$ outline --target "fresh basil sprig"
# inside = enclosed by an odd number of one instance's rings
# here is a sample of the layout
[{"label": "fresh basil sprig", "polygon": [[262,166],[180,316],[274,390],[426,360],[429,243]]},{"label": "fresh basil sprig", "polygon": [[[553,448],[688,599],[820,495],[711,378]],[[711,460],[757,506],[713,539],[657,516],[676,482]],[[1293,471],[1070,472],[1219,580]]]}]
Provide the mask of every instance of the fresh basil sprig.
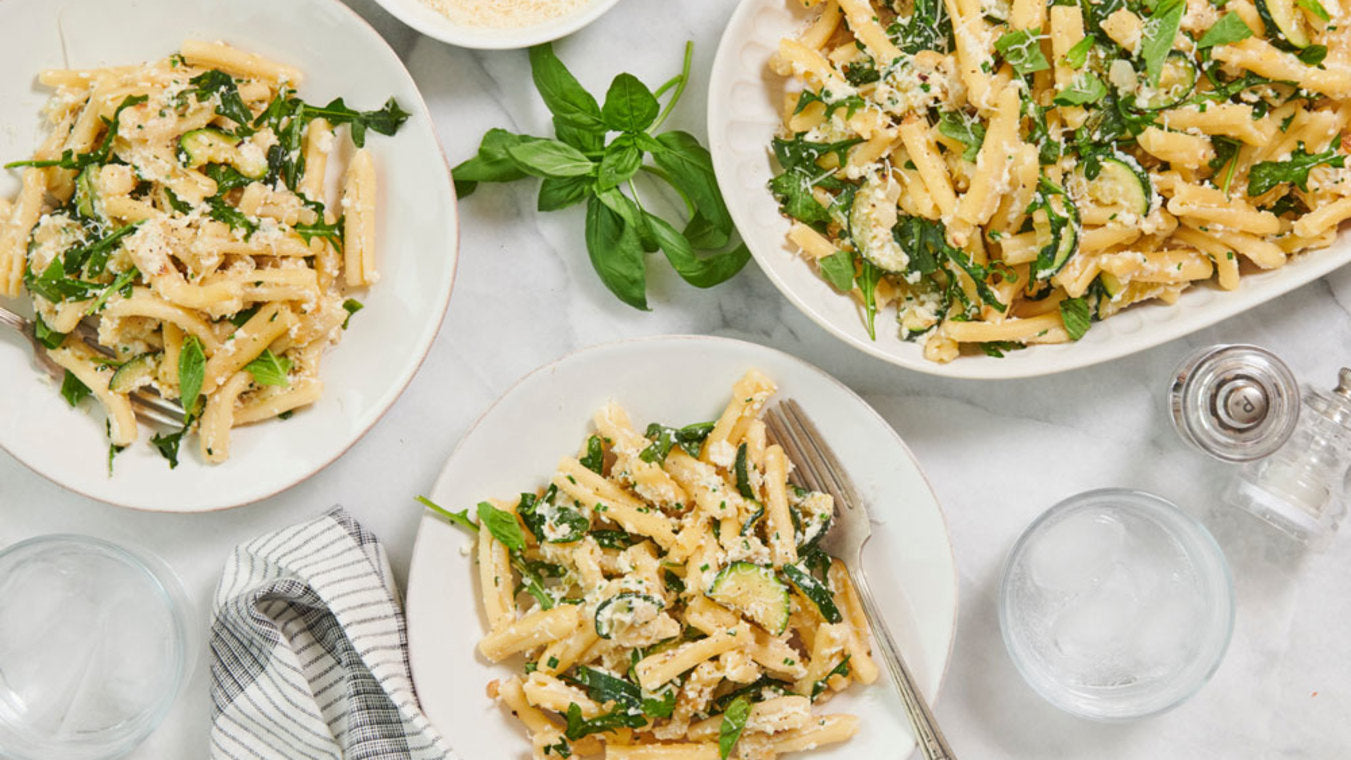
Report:
[{"label": "fresh basil sprig", "polygon": [[[692,134],[680,131],[656,132],[681,96],[690,76],[693,44],[687,44],[681,73],[653,91],[631,74],[621,73],[613,79],[602,104],[583,88],[547,43],[529,51],[533,79],[539,94],[553,115],[554,139],[490,129],[484,136],[476,155],[453,168],[456,189],[461,198],[473,194],[479,182],[509,182],[529,176],[542,178],[537,207],[541,211],[553,211],[586,202],[585,239],[591,262],[606,287],[627,305],[648,310],[646,295],[647,255],[660,249],[680,277],[695,287],[709,288],[735,276],[750,258],[744,243],[730,248],[735,227],[717,185],[709,153]],[[640,172],[673,188],[683,200],[689,218],[682,229],[650,211],[644,204],[635,181]],[[669,92],[670,97],[663,108],[660,99]]]}]

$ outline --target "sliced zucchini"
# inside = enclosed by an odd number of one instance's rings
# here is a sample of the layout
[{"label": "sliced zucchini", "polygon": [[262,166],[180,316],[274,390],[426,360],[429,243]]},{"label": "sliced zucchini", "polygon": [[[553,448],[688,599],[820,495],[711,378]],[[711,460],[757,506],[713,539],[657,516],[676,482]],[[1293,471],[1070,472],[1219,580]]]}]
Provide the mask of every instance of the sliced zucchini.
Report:
[{"label": "sliced zucchini", "polygon": [[1267,35],[1276,46],[1289,50],[1300,50],[1309,46],[1310,40],[1306,19],[1294,0],[1256,0],[1256,7],[1266,29]]},{"label": "sliced zucchini", "polygon": [[109,380],[109,389],[115,393],[129,393],[150,383],[156,374],[162,353],[156,352],[139,354],[120,365]]},{"label": "sliced zucchini", "polygon": [[1078,210],[1061,189],[1043,180],[1043,185],[1038,193],[1038,203],[1041,207],[1033,213],[1033,224],[1040,247],[1038,257],[1033,264],[1035,279],[1039,281],[1047,280],[1061,270],[1078,249],[1080,224]]},{"label": "sliced zucchini", "polygon": [[869,179],[855,194],[849,215],[849,233],[856,249],[861,255],[884,272],[903,273],[909,269],[910,257],[891,232],[898,220],[898,210],[896,199],[900,189],[890,182],[885,185],[874,179]]},{"label": "sliced zucchini", "polygon": [[797,565],[785,565],[782,570],[789,580],[818,610],[824,619],[829,623],[838,623],[842,621],[842,616],[836,604],[829,588],[804,568]]},{"label": "sliced zucchini", "polygon": [[1154,192],[1148,174],[1134,158],[1124,153],[1113,152],[1097,156],[1099,171],[1095,177],[1089,178],[1082,162],[1075,170],[1083,194],[1092,203],[1105,209],[1114,209],[1144,216],[1149,214],[1154,200]]},{"label": "sliced zucchini", "polygon": [[1180,51],[1174,51],[1165,59],[1157,86],[1149,86],[1142,77],[1136,92],[1135,102],[1137,106],[1150,110],[1161,110],[1176,106],[1189,96],[1194,89],[1198,76],[1197,68],[1189,55]]},{"label": "sliced zucchini", "polygon": [[610,639],[618,630],[644,624],[656,618],[664,609],[664,603],[658,598],[638,592],[626,591],[604,600],[597,608],[594,617],[594,626],[597,633],[601,638]]},{"label": "sliced zucchini", "polygon": [[181,156],[186,166],[195,168],[211,163],[228,164],[250,179],[260,179],[267,173],[268,167],[265,157],[259,151],[255,156],[241,149],[239,140],[225,132],[215,129],[206,128],[190,131],[182,135],[179,142]]},{"label": "sliced zucchini", "polygon": [[1105,294],[1110,298],[1114,299],[1125,290],[1126,285],[1120,279],[1108,272],[1102,271],[1099,275],[1099,281]]},{"label": "sliced zucchini", "polygon": [[745,618],[761,626],[774,635],[780,634],[786,629],[790,612],[789,589],[769,569],[745,561],[733,563],[719,572],[711,584],[706,595],[715,602],[737,611]]},{"label": "sliced zucchini", "polygon": [[799,553],[818,544],[821,539],[829,532],[833,519],[833,502],[828,495],[819,492],[805,491],[794,495],[798,498],[790,507],[790,513],[795,531],[796,543]]},{"label": "sliced zucchini", "polygon": [[85,219],[97,219],[98,215],[95,203],[97,196],[96,178],[100,167],[96,166],[88,166],[77,175],[74,184],[75,189],[72,201],[78,214]]}]

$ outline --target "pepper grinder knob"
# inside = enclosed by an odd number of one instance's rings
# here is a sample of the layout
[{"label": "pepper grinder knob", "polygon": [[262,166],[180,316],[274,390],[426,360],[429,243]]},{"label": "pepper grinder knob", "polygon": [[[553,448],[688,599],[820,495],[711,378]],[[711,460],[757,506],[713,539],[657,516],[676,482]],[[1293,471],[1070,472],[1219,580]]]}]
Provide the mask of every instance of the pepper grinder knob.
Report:
[{"label": "pepper grinder knob", "polygon": [[[1290,437],[1298,420],[1300,400],[1298,383],[1286,365],[1269,351],[1252,345],[1216,345],[1192,353],[1175,371],[1169,395],[1171,417],[1181,437],[1195,447],[1219,459],[1230,462],[1244,462],[1264,458],[1280,448]],[[1348,391],[1351,395],[1351,371],[1346,376]]]}]

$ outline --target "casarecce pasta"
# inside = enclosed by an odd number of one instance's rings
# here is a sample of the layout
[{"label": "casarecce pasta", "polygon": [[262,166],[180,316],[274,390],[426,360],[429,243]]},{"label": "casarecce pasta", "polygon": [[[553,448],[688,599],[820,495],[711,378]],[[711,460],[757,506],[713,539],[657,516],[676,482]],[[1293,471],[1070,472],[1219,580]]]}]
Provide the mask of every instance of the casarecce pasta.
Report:
[{"label": "casarecce pasta", "polygon": [[536,759],[594,755],[633,760],[728,758],[763,760],[847,739],[858,730],[858,717],[814,709],[856,681],[867,685],[878,678],[866,621],[843,564],[818,548],[834,517],[831,496],[798,488],[787,480],[791,466],[781,448],[767,440],[760,409],[777,388],[754,369],[734,384],[731,401],[716,421],[673,429],[656,423],[640,433],[623,408],[613,401],[594,414],[595,431],[575,455],[564,457],[546,486],[513,499],[480,503],[477,526],[463,513],[449,517],[477,533],[476,571],[487,628],[478,651],[492,662],[524,661],[522,672],[490,683],[488,692],[526,725]]},{"label": "casarecce pasta", "polygon": [[1351,113],[1351,31],[1338,0],[1066,0],[805,0],[816,12],[807,29],[782,41],[771,65],[793,83],[783,103],[783,129],[773,148],[782,171],[770,185],[792,223],[789,239],[832,285],[858,299],[873,337],[877,313],[894,306],[900,338],[923,341],[926,358],[944,363],[958,357],[964,344],[994,355],[1029,344],[1077,341],[1094,322],[1153,298],[1172,304],[1185,289],[1206,281],[1233,291],[1244,273],[1277,268],[1301,252],[1327,247],[1351,212],[1351,193],[1341,139]]},{"label": "casarecce pasta", "polygon": [[[207,462],[227,460],[231,427],[280,416],[317,401],[323,389],[318,370],[323,349],[339,340],[351,314],[362,306],[348,294],[377,280],[374,245],[376,173],[364,140],[369,130],[392,135],[407,116],[391,98],[380,111],[356,112],[338,100],[319,108],[295,97],[302,73],[290,67],[218,42],[187,40],[177,54],[154,63],[87,70],[44,70],[37,80],[56,91],[44,111],[50,131],[31,159],[6,165],[21,172],[22,188],[12,204],[0,202],[0,295],[15,298],[27,291],[33,302],[37,335],[52,359],[68,371],[61,391],[73,404],[90,393],[106,408],[113,452],[134,442],[139,434],[129,394],[149,389],[185,407],[184,430],[156,435],[153,442],[175,466],[182,433],[195,427]],[[341,172],[341,198],[330,201],[326,180],[339,126],[347,123],[356,149]],[[86,319],[96,323],[100,352],[71,334]]]}]

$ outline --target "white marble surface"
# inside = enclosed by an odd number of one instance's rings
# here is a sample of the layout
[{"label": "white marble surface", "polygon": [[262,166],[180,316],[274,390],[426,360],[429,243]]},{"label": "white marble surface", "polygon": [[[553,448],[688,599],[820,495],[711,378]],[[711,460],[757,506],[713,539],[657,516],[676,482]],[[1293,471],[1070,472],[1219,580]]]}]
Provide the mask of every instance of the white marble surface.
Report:
[{"label": "white marble surface", "polygon": [[[0,455],[0,545],[49,531],[83,532],[143,545],[162,555],[181,574],[190,594],[204,609],[225,557],[235,543],[342,503],[387,542],[399,577],[406,571],[419,511],[410,497],[428,488],[457,439],[485,407],[523,373],[574,349],[627,336],[711,332],[785,349],[829,370],[870,400],[901,433],[928,472],[947,514],[960,573],[961,603],[957,639],[937,711],[960,758],[1338,758],[1351,756],[1351,658],[1346,631],[1351,625],[1351,536],[1345,534],[1321,554],[1300,554],[1255,522],[1218,504],[1217,493],[1229,470],[1184,448],[1165,417],[1160,396],[1172,367],[1192,347],[1223,341],[1251,341],[1274,349],[1307,381],[1330,384],[1351,343],[1351,270],[1344,270],[1219,327],[1111,364],[1042,379],[997,383],[947,381],[896,369],[844,347],[793,309],[752,265],[732,282],[709,292],[688,288],[654,259],[651,314],[634,312],[603,291],[584,253],[580,210],[539,216],[534,209],[535,185],[528,182],[484,188],[464,203],[460,275],[442,332],[421,372],[389,414],[350,452],[315,478],[268,501],[224,513],[180,517],[125,511],[76,497]],[[1158,492],[1204,520],[1214,530],[1233,567],[1238,598],[1237,627],[1227,657],[1209,685],[1179,709],[1146,721],[1107,726],[1067,717],[1042,702],[1016,675],[1000,640],[993,598],[1002,560],[1019,531],[1041,511],[1069,493],[1101,486],[1127,486]],[[367,0],[353,2],[403,56],[431,106],[450,161],[467,158],[484,130],[496,126],[543,133],[547,115],[533,92],[523,52],[471,53],[421,38]],[[684,39],[696,41],[695,81],[670,123],[703,136],[705,78],[732,0],[624,0],[610,15],[556,47],[587,87],[601,91],[620,69],[657,84],[677,71]],[[210,712],[204,660],[173,713],[134,758],[204,757]]]}]

